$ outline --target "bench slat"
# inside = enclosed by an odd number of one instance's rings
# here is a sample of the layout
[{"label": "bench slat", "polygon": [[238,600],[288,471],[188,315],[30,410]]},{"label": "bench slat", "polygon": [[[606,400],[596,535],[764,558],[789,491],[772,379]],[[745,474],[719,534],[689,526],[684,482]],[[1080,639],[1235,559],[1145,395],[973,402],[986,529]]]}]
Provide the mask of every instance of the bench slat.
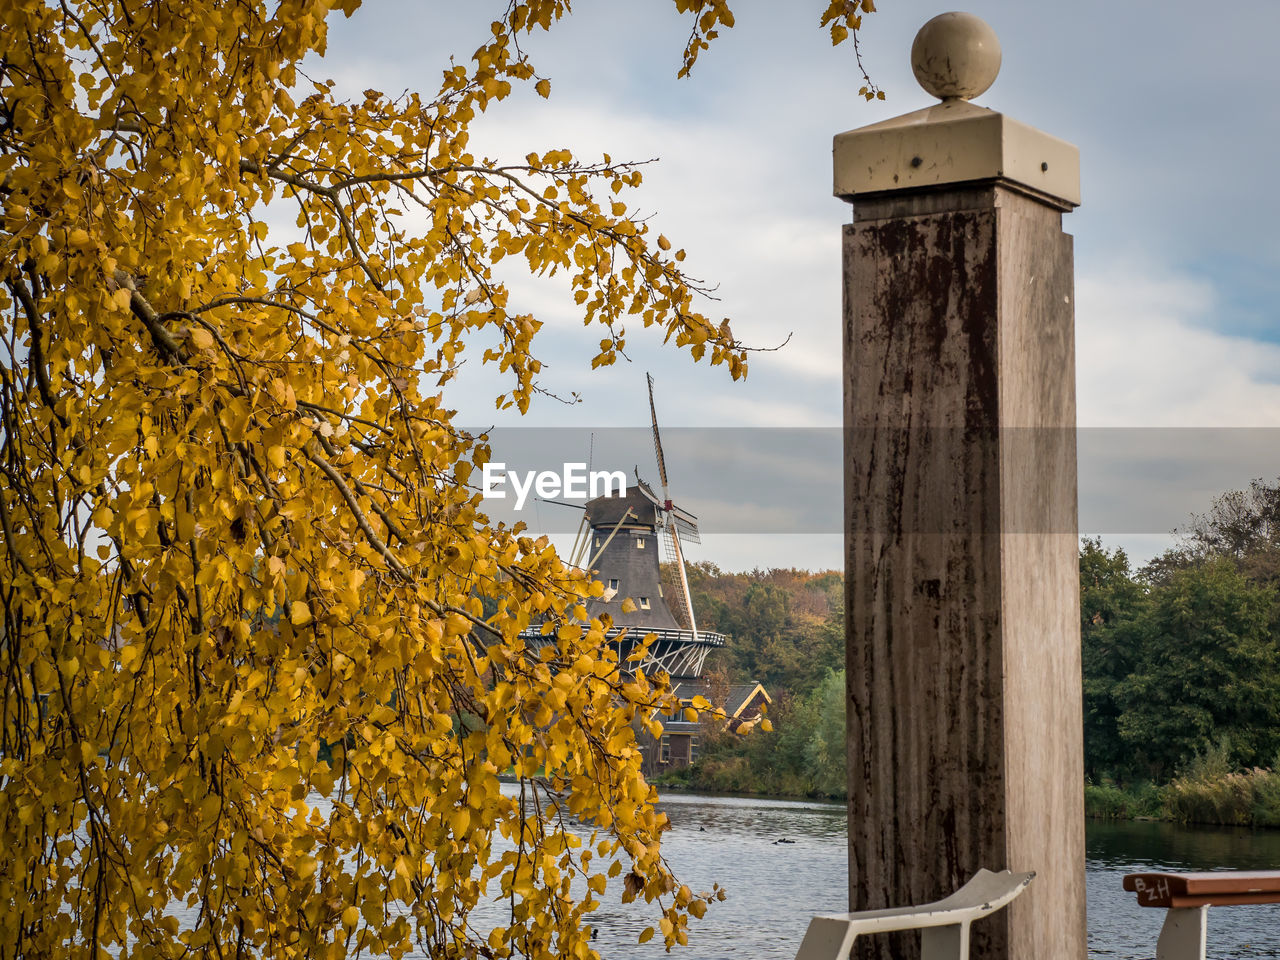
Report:
[{"label": "bench slat", "polygon": [[1203,905],[1218,906],[1267,903],[1280,903],[1280,871],[1217,871],[1184,873],[1162,872],[1133,873],[1124,876],[1123,889],[1137,893],[1139,905],[1146,907],[1194,907]]}]

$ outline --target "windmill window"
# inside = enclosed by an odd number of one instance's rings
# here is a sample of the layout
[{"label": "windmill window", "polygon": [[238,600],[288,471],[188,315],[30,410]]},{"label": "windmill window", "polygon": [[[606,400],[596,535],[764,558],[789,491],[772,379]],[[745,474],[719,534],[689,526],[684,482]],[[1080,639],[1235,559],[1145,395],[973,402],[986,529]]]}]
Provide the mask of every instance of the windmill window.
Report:
[{"label": "windmill window", "polygon": [[602,541],[601,537],[597,536],[595,539],[595,546],[600,548]]},{"label": "windmill window", "polygon": [[619,580],[615,578],[609,581],[609,589],[616,592],[619,588]]},{"label": "windmill window", "polygon": [[640,597],[639,602],[640,608],[646,610],[650,609],[650,603],[649,598],[645,597]]},{"label": "windmill window", "polygon": [[645,538],[642,537],[638,537],[636,543],[637,549],[644,549],[645,545]]},{"label": "windmill window", "polygon": [[671,753],[670,738],[667,734],[661,737],[660,746],[660,758],[662,763],[669,763],[671,759]]},{"label": "windmill window", "polygon": [[695,735],[690,737],[689,758],[691,762],[696,759],[699,753],[699,748],[698,737]]}]

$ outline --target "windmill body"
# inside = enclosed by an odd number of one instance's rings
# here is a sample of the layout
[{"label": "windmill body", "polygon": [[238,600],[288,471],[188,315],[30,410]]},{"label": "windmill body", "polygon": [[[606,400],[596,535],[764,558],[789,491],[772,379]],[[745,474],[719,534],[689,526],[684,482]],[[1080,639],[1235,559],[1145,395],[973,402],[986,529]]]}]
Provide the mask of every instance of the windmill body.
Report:
[{"label": "windmill body", "polygon": [[[585,504],[591,541],[588,550],[593,558],[591,565],[606,588],[606,598],[591,600],[587,606],[592,618],[607,612],[616,623],[624,622],[636,628],[672,630],[682,629],[681,625],[665,601],[660,579],[658,529],[659,517],[658,502],[646,484],[640,483],[628,488],[625,496],[605,496],[594,499]],[[620,614],[620,601],[628,596],[637,603],[637,609],[629,614]]]},{"label": "windmill body", "polygon": [[[708,652],[726,642],[722,634],[692,629],[684,598],[677,604],[670,603],[659,572],[671,514],[646,484],[640,482],[628,488],[624,496],[600,497],[586,503],[589,538],[585,552],[590,558],[587,565],[606,589],[603,597],[589,601],[586,608],[593,619],[607,613],[614,623],[608,635],[627,649],[619,651],[625,661],[632,644],[651,632],[657,637],[644,664],[648,671],[657,666],[667,671],[674,682],[699,678]],[[630,597],[637,609],[623,614],[622,601]]]}]

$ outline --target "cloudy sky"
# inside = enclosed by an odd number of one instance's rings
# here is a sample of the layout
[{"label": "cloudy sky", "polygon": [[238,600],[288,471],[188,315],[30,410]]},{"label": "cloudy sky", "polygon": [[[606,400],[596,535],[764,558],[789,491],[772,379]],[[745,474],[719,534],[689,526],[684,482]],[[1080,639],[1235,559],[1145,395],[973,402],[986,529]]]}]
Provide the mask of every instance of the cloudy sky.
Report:
[{"label": "cloudy sky", "polygon": [[[1209,6],[1193,2],[973,0],[964,7],[991,23],[1004,46],[1002,74],[978,102],[1070,141],[1081,149],[1083,206],[1063,221],[1076,240],[1078,405],[1081,437],[1081,526],[1143,560],[1169,542],[1166,532],[1223,490],[1279,473],[1280,427],[1280,194],[1273,183],[1280,143],[1273,46],[1280,29],[1280,4],[1255,0]],[[657,379],[659,416],[676,446],[698,450],[712,428],[767,428],[734,432],[736,443],[791,451],[799,428],[837,427],[841,417],[839,229],[851,212],[831,195],[831,135],[925,106],[931,101],[910,76],[910,41],[923,21],[952,7],[910,0],[885,0],[863,30],[865,62],[887,101],[865,104],[850,44],[834,49],[817,26],[821,0],[735,2],[737,25],[705,52],[691,79],[675,79],[688,26],[668,0],[580,2],[572,18],[526,44],[541,74],[554,81],[551,99],[517,95],[483,120],[472,141],[478,154],[518,159],[530,150],[569,147],[579,156],[661,160],[647,168],[639,204],[676,246],[687,248],[689,272],[717,283],[719,301],[703,308],[713,319],[728,315],[742,340],[766,348],[792,336],[782,351],[754,354],[747,382],[735,384],[720,370],[695,364],[637,328],[628,335],[630,362],[592,373],[592,345],[557,282],[510,281],[522,307],[546,320],[538,352],[547,364],[544,386],[584,397],[577,407],[544,401],[521,426],[493,413],[494,373],[469,367],[453,400],[469,424],[572,429],[581,447],[589,433],[648,425],[645,371]],[[349,21],[334,20],[328,56],[312,72],[334,78],[351,97],[366,88],[433,92],[450,55],[468,56],[503,3],[370,2]],[[784,516],[754,532],[730,534],[731,522],[712,523],[694,556],[732,568],[841,565],[837,519],[789,523],[789,504],[827,502],[785,470],[718,469],[711,457],[668,453],[673,496],[687,488],[692,508],[718,517],[716,500],[755,502]],[[595,466],[654,474],[650,448],[613,454],[602,440]],[[525,521],[556,527],[543,508]],[[837,490],[829,475],[814,479],[818,488]]]}]

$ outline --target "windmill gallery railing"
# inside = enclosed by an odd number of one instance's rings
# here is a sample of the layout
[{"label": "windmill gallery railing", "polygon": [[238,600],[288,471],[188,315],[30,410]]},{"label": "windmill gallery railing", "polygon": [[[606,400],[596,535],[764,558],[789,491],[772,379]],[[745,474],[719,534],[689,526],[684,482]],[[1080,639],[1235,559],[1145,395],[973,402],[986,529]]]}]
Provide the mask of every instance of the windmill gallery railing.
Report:
[{"label": "windmill gallery railing", "polygon": [[[616,627],[606,631],[605,639],[615,650],[620,664],[630,671],[642,666],[648,673],[660,668],[674,678],[701,676],[707,655],[713,650],[726,644],[725,636],[716,632],[679,629],[652,629]],[[545,644],[554,642],[554,634],[544,636],[539,629],[531,627],[520,634],[529,649],[536,650]],[[647,655],[642,662],[627,664],[628,659],[642,640],[652,636]]]}]

